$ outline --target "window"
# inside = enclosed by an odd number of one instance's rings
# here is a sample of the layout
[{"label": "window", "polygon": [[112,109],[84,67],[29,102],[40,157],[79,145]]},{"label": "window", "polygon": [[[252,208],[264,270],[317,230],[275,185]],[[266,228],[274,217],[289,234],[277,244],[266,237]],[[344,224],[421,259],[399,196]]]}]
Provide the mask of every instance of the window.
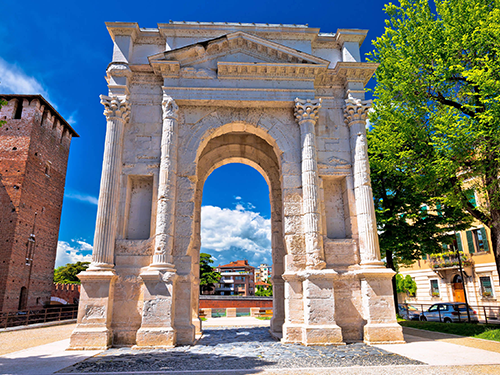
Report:
[{"label": "window", "polygon": [[475,195],[475,191],[474,189],[470,189],[466,191],[465,190],[465,195],[468,201],[473,207],[477,207],[476,197]]},{"label": "window", "polygon": [[485,227],[480,228],[471,230],[466,232],[467,240],[469,249],[469,253],[482,252],[489,252],[489,247],[486,234]]},{"label": "window", "polygon": [[493,290],[491,280],[492,279],[488,276],[482,276],[484,277],[480,277],[481,291],[482,296],[488,298],[492,298],[493,296]]},{"label": "window", "polygon": [[440,295],[439,289],[438,280],[434,279],[432,280],[430,280],[431,292],[431,296],[435,297],[439,297]]},{"label": "window", "polygon": [[23,104],[23,100],[22,98],[17,100],[17,104],[16,109],[14,115],[14,119],[20,119],[22,118]]}]

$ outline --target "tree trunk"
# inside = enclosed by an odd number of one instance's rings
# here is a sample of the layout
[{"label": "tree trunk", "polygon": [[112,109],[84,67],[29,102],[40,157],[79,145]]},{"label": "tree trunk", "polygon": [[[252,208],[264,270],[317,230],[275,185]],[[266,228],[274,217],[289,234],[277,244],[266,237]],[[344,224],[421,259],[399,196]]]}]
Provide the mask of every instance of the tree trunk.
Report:
[{"label": "tree trunk", "polygon": [[[397,294],[396,275],[393,275],[391,282],[392,280],[393,293],[395,310],[396,314],[399,314],[398,299]],[[386,268],[389,268],[395,271],[396,271],[395,268],[393,260],[393,255],[392,251],[386,250]]]},{"label": "tree trunk", "polygon": [[496,220],[492,226],[490,226],[491,234],[491,240],[493,249],[493,253],[495,258],[496,266],[498,274],[500,275],[500,221]]}]

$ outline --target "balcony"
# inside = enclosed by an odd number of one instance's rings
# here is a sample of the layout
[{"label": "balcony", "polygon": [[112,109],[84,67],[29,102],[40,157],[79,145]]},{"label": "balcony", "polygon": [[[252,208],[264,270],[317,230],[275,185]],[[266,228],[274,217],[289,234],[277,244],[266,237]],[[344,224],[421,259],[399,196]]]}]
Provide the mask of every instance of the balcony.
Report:
[{"label": "balcony", "polygon": [[[435,272],[440,273],[447,271],[455,270],[459,269],[459,259],[455,252],[444,252],[440,254],[434,254],[430,255],[430,266]],[[472,276],[472,267],[474,266],[474,262],[471,255],[469,254],[460,253],[460,258],[462,265],[463,270],[467,276]]]}]

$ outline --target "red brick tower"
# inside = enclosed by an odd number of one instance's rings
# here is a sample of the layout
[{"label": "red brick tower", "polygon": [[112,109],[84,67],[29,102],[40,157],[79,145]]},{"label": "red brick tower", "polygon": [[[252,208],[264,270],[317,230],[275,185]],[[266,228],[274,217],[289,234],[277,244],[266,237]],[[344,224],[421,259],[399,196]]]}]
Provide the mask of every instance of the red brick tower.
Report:
[{"label": "red brick tower", "polygon": [[0,311],[10,311],[29,308],[40,308],[50,300],[60,221],[70,143],[72,138],[79,136],[53,107],[40,95],[0,95],[8,104],[0,108],[0,120],[7,121],[0,129]]}]

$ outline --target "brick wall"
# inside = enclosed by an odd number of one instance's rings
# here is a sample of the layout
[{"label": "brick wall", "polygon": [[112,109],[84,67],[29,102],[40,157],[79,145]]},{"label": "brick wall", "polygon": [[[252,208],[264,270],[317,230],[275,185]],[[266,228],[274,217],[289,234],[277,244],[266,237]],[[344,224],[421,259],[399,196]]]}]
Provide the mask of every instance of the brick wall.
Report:
[{"label": "brick wall", "polygon": [[199,305],[199,309],[208,308],[250,308],[254,307],[271,308],[273,307],[273,297],[255,297],[221,296],[200,296]]},{"label": "brick wall", "polygon": [[54,283],[52,291],[51,298],[54,302],[55,298],[56,298],[64,301],[69,304],[74,304],[78,303],[80,295],[80,284],[62,284]]},{"label": "brick wall", "polygon": [[[40,95],[9,95],[4,97],[9,103],[0,110],[0,119],[7,121],[0,129],[0,260],[0,311],[18,310],[22,287],[27,289],[26,309],[40,307],[49,302],[53,286],[53,275],[69,150],[72,136],[79,136]],[[32,261],[27,262],[28,248],[27,244],[31,234],[35,235],[35,244],[32,248]],[[13,118],[22,101],[22,112],[20,120]]]}]

